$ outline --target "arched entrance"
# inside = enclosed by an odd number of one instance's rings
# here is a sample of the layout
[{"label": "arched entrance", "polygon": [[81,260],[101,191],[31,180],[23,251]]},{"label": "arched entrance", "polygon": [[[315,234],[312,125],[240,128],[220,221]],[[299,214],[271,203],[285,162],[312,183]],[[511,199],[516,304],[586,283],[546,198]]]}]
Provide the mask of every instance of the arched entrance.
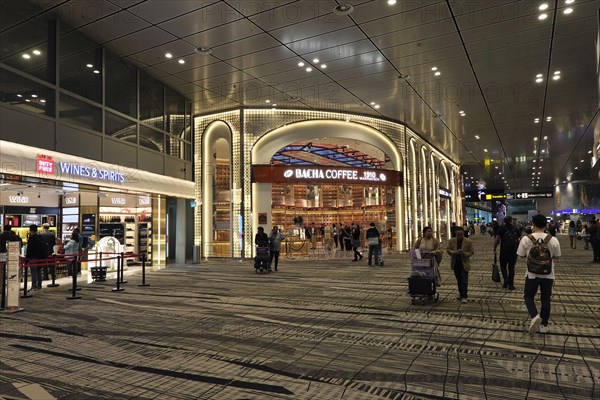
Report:
[{"label": "arched entrance", "polygon": [[[325,136],[330,139],[334,138],[347,139],[367,142],[381,150],[389,157],[392,170],[402,171],[402,158],[396,145],[386,136],[375,129],[357,123],[334,120],[314,120],[312,121],[303,121],[278,128],[264,135],[256,141],[252,149],[251,157],[253,165],[262,165],[269,164],[274,154],[282,148],[292,143],[302,141],[309,141],[321,136]],[[252,183],[252,227],[255,232],[260,215],[262,225],[271,228],[272,222],[271,217],[272,183],[256,183]],[[404,249],[406,245],[402,208],[402,187],[399,186],[395,188],[396,242],[397,249]]]}]

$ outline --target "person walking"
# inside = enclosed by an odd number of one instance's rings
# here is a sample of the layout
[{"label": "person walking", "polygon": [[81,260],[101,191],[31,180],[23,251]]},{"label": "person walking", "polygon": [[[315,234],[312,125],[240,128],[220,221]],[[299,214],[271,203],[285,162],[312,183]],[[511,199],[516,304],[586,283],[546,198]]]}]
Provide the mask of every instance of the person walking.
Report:
[{"label": "person walking", "polygon": [[[533,233],[521,239],[517,252],[518,256],[524,258],[528,258],[528,264],[533,255],[529,258],[531,249],[536,245],[539,250],[545,246],[548,251],[551,265],[551,269],[549,274],[542,274],[534,273],[529,271],[529,264],[526,274],[524,293],[524,300],[530,317],[529,332],[532,336],[535,332],[548,333],[548,324],[550,315],[552,290],[555,277],[555,271],[554,260],[560,259],[561,253],[560,245],[557,238],[545,232],[547,222],[545,215],[539,214],[532,217],[533,227]],[[539,288],[540,289],[541,309],[539,314],[535,302],[535,297]],[[542,249],[539,254],[545,253]],[[545,243],[540,245],[538,241]]]},{"label": "person walking", "polygon": [[27,263],[38,264],[31,267],[30,268],[32,280],[32,290],[37,290],[42,288],[42,273],[40,264],[47,258],[46,243],[38,231],[37,225],[34,224],[30,226],[29,231],[30,235],[27,241],[26,254],[26,259]]},{"label": "person walking", "polygon": [[441,262],[442,252],[440,249],[440,243],[438,239],[433,236],[433,230],[430,226],[423,227],[423,235],[421,238],[417,239],[413,246],[413,249],[418,249],[422,259],[423,258],[433,259],[435,272],[435,278],[436,286],[441,286],[441,275],[439,271],[439,263]]},{"label": "person walking", "polygon": [[366,232],[366,238],[368,242],[368,266],[371,267],[372,265],[372,260],[374,254],[375,256],[375,265],[380,267],[380,254],[381,250],[380,241],[380,233],[376,227],[374,222],[370,222],[370,228]]},{"label": "person walking", "polygon": [[584,223],[579,233],[578,234],[579,238],[581,238],[583,240],[584,244],[584,250],[589,250],[589,241],[588,224],[586,223]]},{"label": "person walking", "polygon": [[358,250],[359,245],[360,247],[360,226],[357,224],[352,223],[352,248],[354,256],[353,262],[357,262],[363,258],[363,256]]},{"label": "person walking", "polygon": [[470,257],[474,254],[472,241],[470,239],[465,237],[464,228],[457,226],[455,229],[456,236],[450,239],[448,243],[447,253],[451,256],[451,267],[455,274],[461,303],[468,303],[468,273],[470,269]]},{"label": "person walking", "polygon": [[269,237],[270,245],[271,246],[270,251],[271,251],[270,260],[272,266],[274,260],[274,271],[278,271],[278,263],[281,243],[284,237],[279,231],[278,226],[273,226],[271,234]]},{"label": "person walking", "polygon": [[574,221],[571,220],[568,226],[568,232],[570,244],[571,249],[576,249],[576,243],[577,229]]},{"label": "person walking", "polygon": [[521,230],[512,224],[512,217],[508,216],[504,218],[504,224],[499,227],[495,238],[493,250],[495,257],[497,254],[497,248],[500,243],[500,267],[504,282],[503,287],[504,289],[513,290],[515,289],[514,283],[515,267],[517,260],[517,255],[516,253],[520,242],[521,234]]}]

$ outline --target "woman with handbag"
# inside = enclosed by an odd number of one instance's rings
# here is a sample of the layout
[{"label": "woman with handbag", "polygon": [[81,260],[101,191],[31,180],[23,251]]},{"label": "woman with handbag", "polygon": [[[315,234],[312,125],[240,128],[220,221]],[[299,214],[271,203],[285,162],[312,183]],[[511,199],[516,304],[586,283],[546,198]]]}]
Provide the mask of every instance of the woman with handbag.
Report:
[{"label": "woman with handbag", "polygon": [[416,241],[412,249],[418,249],[421,255],[421,258],[430,258],[434,259],[435,266],[436,272],[436,285],[441,287],[441,276],[439,270],[439,265],[441,261],[442,257],[442,252],[440,248],[440,243],[438,239],[433,236],[433,231],[431,227],[423,227],[423,236]]}]

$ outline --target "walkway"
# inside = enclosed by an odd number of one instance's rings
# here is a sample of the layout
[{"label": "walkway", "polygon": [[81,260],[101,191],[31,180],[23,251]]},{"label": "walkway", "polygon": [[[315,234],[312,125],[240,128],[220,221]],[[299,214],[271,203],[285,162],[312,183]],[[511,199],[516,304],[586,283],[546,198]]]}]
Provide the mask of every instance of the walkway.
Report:
[{"label": "walkway", "polygon": [[442,263],[443,284],[438,304],[412,305],[406,293],[408,269],[406,256],[387,256],[385,268],[369,269],[364,262],[336,259],[315,263],[304,261],[285,262],[277,273],[256,276],[250,262],[227,261],[174,267],[147,275],[150,287],[135,287],[139,277],[130,277],[125,292],[111,292],[112,283],[92,284],[81,290],[82,300],[66,301],[66,287],[43,290],[22,301],[25,312],[0,315],[0,397],[7,399],[344,399],[600,399],[600,265],[590,263],[591,251],[569,249],[564,236],[560,238],[564,255],[558,264],[549,334],[530,337],[525,331],[528,320],[522,298],[524,263],[518,265],[517,291],[504,291],[490,280],[492,238],[475,236],[477,252],[470,278],[470,298],[467,304],[459,303],[447,254]]}]

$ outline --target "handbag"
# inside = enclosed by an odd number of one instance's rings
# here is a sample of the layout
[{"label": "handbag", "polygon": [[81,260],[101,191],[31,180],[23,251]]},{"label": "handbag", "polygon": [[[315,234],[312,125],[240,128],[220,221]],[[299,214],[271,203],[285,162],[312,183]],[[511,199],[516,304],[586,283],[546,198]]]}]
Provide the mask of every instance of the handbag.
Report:
[{"label": "handbag", "polygon": [[492,264],[492,281],[497,283],[501,282],[500,273],[499,268],[497,262],[497,256],[498,255],[494,254],[494,261]]}]

